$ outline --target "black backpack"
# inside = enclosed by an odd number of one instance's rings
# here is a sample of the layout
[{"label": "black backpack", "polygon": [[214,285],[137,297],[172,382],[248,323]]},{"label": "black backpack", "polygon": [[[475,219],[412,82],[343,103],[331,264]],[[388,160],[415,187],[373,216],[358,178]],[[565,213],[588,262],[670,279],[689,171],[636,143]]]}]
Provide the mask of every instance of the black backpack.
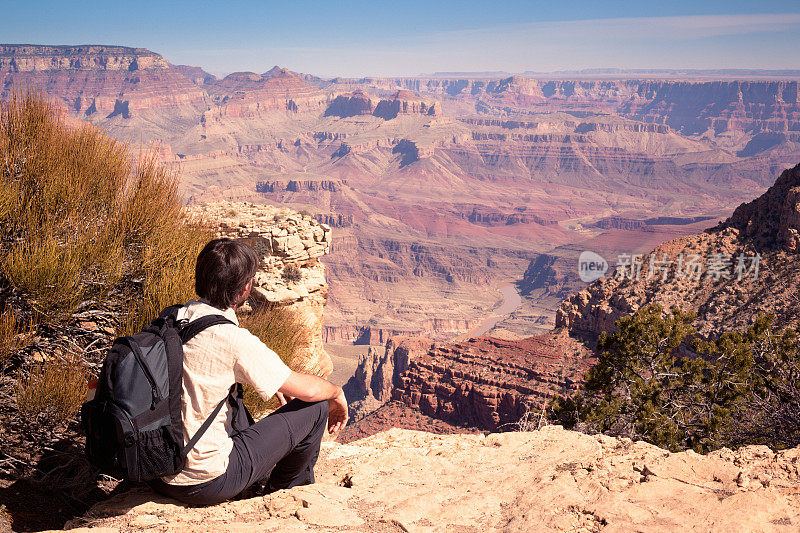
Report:
[{"label": "black backpack", "polygon": [[184,446],[181,410],[183,371],[183,344],[208,327],[233,323],[222,315],[205,316],[188,323],[184,320],[178,321],[176,315],[181,306],[171,306],[163,311],[151,324],[135,335],[116,339],[103,364],[94,399],[84,403],[81,409],[81,425],[86,435],[86,453],[91,463],[108,475],[133,481],[146,481],[179,473],[183,468],[188,454],[219,413],[226,401],[236,401],[237,384],[233,386],[228,397],[222,400],[188,443]]}]

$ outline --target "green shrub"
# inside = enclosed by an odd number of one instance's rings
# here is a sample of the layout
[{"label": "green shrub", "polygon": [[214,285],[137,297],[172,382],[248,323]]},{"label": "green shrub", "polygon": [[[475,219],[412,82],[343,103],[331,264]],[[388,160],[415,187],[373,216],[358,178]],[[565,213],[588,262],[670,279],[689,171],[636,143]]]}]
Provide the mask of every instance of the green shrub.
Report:
[{"label": "green shrub", "polygon": [[791,329],[779,331],[772,328],[772,317],[760,316],[746,332],[729,331],[712,341],[700,341],[690,323],[694,316],[675,309],[664,319],[660,305],[652,304],[618,321],[616,333],[601,335],[598,344],[599,356],[597,364],[587,374],[584,390],[570,397],[556,397],[550,402],[551,419],[569,428],[579,428],[645,440],[671,450],[692,449],[705,452],[724,446],[764,444],[779,448],[800,445],[800,349],[797,344],[798,333]]}]

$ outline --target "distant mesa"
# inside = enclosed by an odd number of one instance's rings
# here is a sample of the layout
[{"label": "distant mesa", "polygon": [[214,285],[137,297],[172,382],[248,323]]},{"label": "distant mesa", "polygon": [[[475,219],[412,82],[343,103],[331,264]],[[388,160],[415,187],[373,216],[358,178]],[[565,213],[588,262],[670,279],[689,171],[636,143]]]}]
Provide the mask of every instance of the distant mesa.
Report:
[{"label": "distant mesa", "polygon": [[398,100],[413,100],[418,98],[414,93],[408,90],[402,89],[396,92],[393,96],[393,99]]},{"label": "distant mesa", "polygon": [[214,82],[218,79],[215,76],[198,67],[186,65],[173,65],[173,69],[182,74],[193,82],[198,85],[209,84]]},{"label": "distant mesa", "polygon": [[373,105],[372,98],[362,90],[358,89],[350,93],[337,96],[326,109],[324,116],[335,116],[343,118],[361,115],[367,115],[371,114],[385,120],[391,120],[400,115],[407,115],[418,114],[432,116],[437,115],[437,108],[436,104],[425,100],[408,90],[401,89],[395,92],[391,97],[380,100],[377,105]]},{"label": "distant mesa", "polygon": [[427,102],[410,91],[406,90],[399,90],[389,99],[384,99],[379,102],[375,108],[373,115],[387,120],[395,119],[399,114],[419,114],[432,116],[437,114],[437,107],[435,103]]},{"label": "distant mesa", "polygon": [[70,46],[54,46],[19,44],[0,44],[0,73],[35,72],[74,70],[125,71],[152,70],[161,70],[170,68],[171,64],[160,55],[144,48],[133,48],[121,46],[88,45]]},{"label": "distant mesa", "polygon": [[371,99],[363,90],[356,90],[349,94],[337,96],[325,111],[324,116],[336,116],[344,118],[361,115],[371,115],[373,112],[373,104]]},{"label": "distant mesa", "polygon": [[226,76],[222,81],[223,83],[228,82],[261,82],[265,78],[261,75],[249,71],[247,72],[234,72]]},{"label": "distant mesa", "polygon": [[644,219],[635,219],[618,216],[610,216],[602,218],[595,223],[594,226],[601,229],[614,229],[631,231],[643,228],[647,226],[679,225],[688,225],[707,220],[713,220],[714,217],[710,216],[678,217],[663,216]]},{"label": "distant mesa", "polygon": [[58,46],[17,44],[0,44],[0,99],[8,96],[15,86],[31,86],[47,92],[67,112],[78,118],[88,117],[92,120],[120,117],[129,118],[144,110],[164,112],[179,109],[186,113],[194,113],[199,105],[205,107],[207,97],[203,90],[210,75],[195,67],[174,67],[160,55],[144,48],[98,45]]},{"label": "distant mesa", "polygon": [[347,182],[346,180],[332,179],[291,179],[287,180],[270,180],[258,181],[256,184],[256,191],[262,193],[283,192],[281,191],[294,192],[304,192],[308,191],[315,192],[325,191],[334,192],[338,192]]}]

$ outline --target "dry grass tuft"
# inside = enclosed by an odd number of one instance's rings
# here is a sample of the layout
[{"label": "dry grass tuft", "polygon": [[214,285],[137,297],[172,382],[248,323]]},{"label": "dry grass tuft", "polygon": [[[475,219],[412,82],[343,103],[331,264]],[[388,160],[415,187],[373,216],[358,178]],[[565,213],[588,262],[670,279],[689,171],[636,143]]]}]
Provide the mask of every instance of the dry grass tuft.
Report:
[{"label": "dry grass tuft", "polygon": [[56,426],[70,419],[86,397],[89,375],[85,368],[75,359],[67,361],[49,361],[32,366],[27,372],[20,372],[17,378],[16,401],[18,410],[28,423],[41,423],[48,426]]},{"label": "dry grass tuft", "polygon": [[[307,370],[299,368],[303,362],[299,356],[304,348],[311,344],[311,332],[290,310],[280,307],[267,308],[262,306],[241,321],[241,325],[246,328],[280,356],[283,361],[294,370],[301,371]],[[255,418],[259,418],[280,406],[276,397],[266,401],[262,398],[250,387],[246,385],[244,402],[248,409]]]},{"label": "dry grass tuft", "polygon": [[294,282],[298,282],[302,280],[302,273],[299,267],[294,264],[290,263],[286,264],[282,272],[282,276],[289,281]]},{"label": "dry grass tuft", "polygon": [[0,316],[0,369],[2,369],[15,353],[29,344],[32,333],[30,328],[20,328],[15,314],[12,310],[6,309]]}]

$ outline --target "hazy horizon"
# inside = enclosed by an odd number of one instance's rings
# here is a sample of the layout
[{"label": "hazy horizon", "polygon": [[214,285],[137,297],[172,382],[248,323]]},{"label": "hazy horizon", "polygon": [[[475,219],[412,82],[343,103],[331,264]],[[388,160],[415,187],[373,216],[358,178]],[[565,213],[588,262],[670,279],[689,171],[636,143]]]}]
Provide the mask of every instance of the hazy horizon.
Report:
[{"label": "hazy horizon", "polygon": [[323,77],[410,76],[438,72],[544,72],[606,68],[635,69],[800,69],[800,5],[784,0],[755,3],[713,1],[700,3],[681,0],[664,6],[630,1],[598,4],[586,1],[557,3],[510,1],[494,5],[477,2],[446,1],[433,3],[411,0],[401,5],[358,1],[343,6],[311,1],[291,3],[241,1],[224,4],[179,1],[166,5],[150,0],[134,3],[75,2],[67,4],[36,0],[5,6],[0,31],[5,42],[41,44],[73,44],[102,43],[147,48],[163,55],[172,63],[198,66],[215,75],[239,71],[263,72],[275,64]]}]

